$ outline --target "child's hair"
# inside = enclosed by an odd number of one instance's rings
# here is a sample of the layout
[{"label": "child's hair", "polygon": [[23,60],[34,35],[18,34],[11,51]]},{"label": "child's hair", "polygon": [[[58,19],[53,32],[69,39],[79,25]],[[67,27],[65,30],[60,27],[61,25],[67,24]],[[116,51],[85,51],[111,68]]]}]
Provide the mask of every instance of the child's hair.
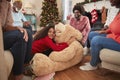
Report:
[{"label": "child's hair", "polygon": [[43,38],[48,35],[48,32],[50,28],[54,28],[55,27],[54,23],[49,23],[45,26],[47,27],[45,27],[39,31],[37,33],[34,37],[34,40],[39,40],[37,39]]},{"label": "child's hair", "polygon": [[85,10],[82,4],[81,3],[77,3],[73,8],[73,14],[75,10],[77,10],[81,13],[80,14],[84,15],[85,14]]}]

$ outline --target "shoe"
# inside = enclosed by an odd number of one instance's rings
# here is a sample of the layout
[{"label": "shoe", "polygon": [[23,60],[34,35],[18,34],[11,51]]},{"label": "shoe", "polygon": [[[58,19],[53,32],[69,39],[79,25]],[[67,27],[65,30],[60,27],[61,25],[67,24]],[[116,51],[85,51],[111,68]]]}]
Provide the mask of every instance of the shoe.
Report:
[{"label": "shoe", "polygon": [[31,67],[31,65],[27,66],[26,67],[25,65],[23,74],[27,76],[30,76],[34,75],[33,71]]},{"label": "shoe", "polygon": [[[102,67],[101,63],[98,63],[97,67],[98,65],[98,68],[102,68]],[[85,65],[90,65],[90,62],[86,62],[86,63],[83,64]]]},{"label": "shoe", "polygon": [[84,65],[88,65],[89,64],[90,66],[90,62],[86,62],[85,64],[84,62]]},{"label": "shoe", "polygon": [[99,67],[95,66],[97,67],[91,66],[88,62],[87,64],[79,67],[81,70],[87,70],[85,71],[91,70],[95,70]]},{"label": "shoe", "polygon": [[90,49],[86,47],[84,47],[83,51],[84,49],[83,55],[87,55],[90,51]]}]

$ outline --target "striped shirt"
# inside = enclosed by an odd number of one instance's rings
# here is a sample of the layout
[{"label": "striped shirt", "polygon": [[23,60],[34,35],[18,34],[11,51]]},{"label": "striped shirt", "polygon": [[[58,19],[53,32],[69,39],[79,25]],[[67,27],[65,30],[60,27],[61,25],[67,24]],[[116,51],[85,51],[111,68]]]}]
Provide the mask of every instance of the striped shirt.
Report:
[{"label": "striped shirt", "polygon": [[70,19],[70,25],[72,26],[81,32],[83,36],[82,43],[85,43],[88,37],[88,35],[90,31],[91,27],[90,28],[90,23],[88,17],[84,16],[81,16],[79,21],[75,20],[77,19],[75,18],[74,17]]}]

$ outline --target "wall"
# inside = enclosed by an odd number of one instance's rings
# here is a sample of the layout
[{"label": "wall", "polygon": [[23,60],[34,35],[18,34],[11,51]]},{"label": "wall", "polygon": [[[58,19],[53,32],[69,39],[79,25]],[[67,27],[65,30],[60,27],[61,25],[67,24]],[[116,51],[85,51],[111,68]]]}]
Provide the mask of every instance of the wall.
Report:
[{"label": "wall", "polygon": [[[84,5],[85,10],[88,11],[92,11],[95,7],[97,9],[101,9],[103,5],[104,6],[107,8],[109,8],[111,6],[109,0],[104,0],[102,1],[92,2],[85,4]],[[72,0],[72,9],[76,3],[79,3],[85,1],[83,0]],[[95,4],[96,6],[97,7],[94,6]]]},{"label": "wall", "polygon": [[[85,4],[84,7],[87,12],[88,10],[88,12],[93,10],[94,9],[100,9],[98,10],[102,9],[103,6],[107,7],[105,8],[110,8],[110,6],[111,6],[109,1],[108,0],[106,1],[100,1],[93,3],[95,2]],[[94,7],[94,5],[95,5],[95,6]]]},{"label": "wall", "polygon": [[77,3],[84,2],[86,0],[72,0],[72,7]]}]

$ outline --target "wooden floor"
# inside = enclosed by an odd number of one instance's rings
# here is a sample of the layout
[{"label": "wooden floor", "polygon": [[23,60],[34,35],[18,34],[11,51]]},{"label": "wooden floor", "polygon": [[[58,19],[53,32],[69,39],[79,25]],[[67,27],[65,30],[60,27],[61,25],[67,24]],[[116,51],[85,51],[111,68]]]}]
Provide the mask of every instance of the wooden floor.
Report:
[{"label": "wooden floor", "polygon": [[83,71],[79,69],[79,66],[84,64],[84,63],[89,61],[90,60],[90,56],[86,56],[81,63],[77,64],[77,65],[70,68],[66,70],[58,72],[57,71],[55,77],[54,75],[54,80],[120,80],[120,73],[118,73],[108,70],[100,68],[100,69],[92,71]]},{"label": "wooden floor", "polygon": [[[92,71],[83,71],[79,69],[79,66],[83,65],[84,63],[89,61],[90,60],[90,56],[86,56],[81,62],[82,63],[77,64],[77,65],[72,67],[68,69],[63,71],[57,72],[56,73],[54,77],[54,80],[120,80],[120,73],[118,73],[108,70],[100,68],[100,69]],[[26,76],[21,80],[32,80],[31,77]],[[14,80],[12,78],[8,80]]]}]

